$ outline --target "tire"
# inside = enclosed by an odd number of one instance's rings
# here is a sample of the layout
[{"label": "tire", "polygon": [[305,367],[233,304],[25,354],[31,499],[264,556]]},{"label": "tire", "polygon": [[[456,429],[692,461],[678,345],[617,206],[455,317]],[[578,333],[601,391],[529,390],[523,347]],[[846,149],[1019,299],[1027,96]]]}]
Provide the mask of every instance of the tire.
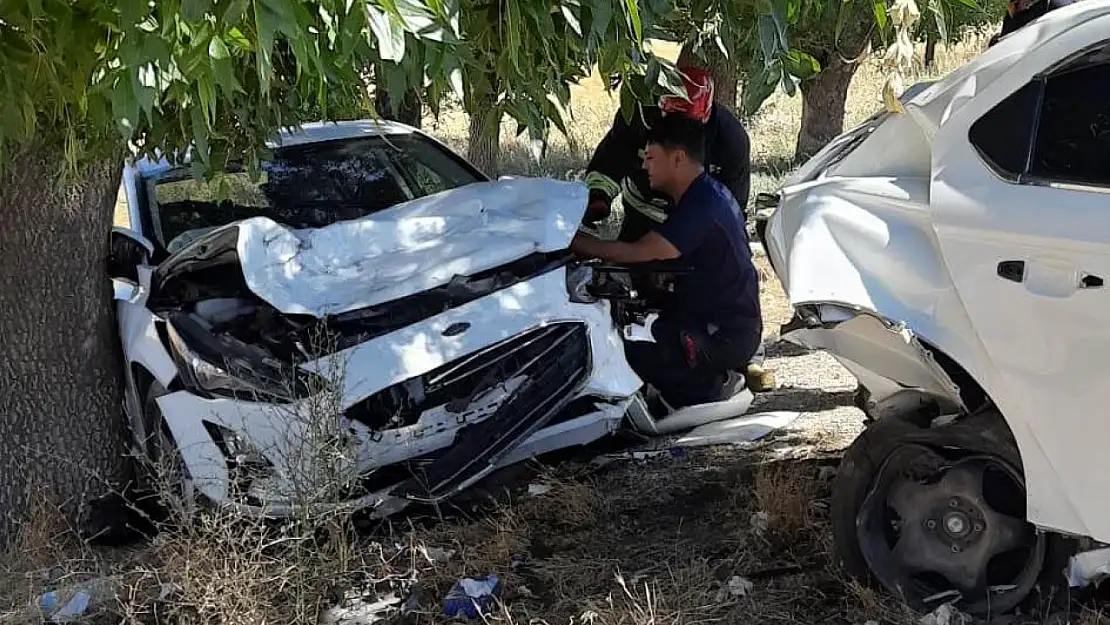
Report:
[{"label": "tire", "polygon": [[[873,573],[862,552],[857,534],[857,518],[883,464],[896,448],[908,443],[918,443],[936,448],[942,445],[974,454],[991,455],[1015,468],[1019,473],[1023,473],[1019,451],[1000,412],[991,410],[936,428],[921,427],[905,420],[890,418],[870,422],[865,430],[846,450],[831,488],[830,511],[835,558],[846,573],[868,586],[879,589],[884,587]],[[994,615],[1007,612],[1026,600],[1036,588],[1045,596],[1046,590],[1063,582],[1061,571],[1067,558],[1074,552],[1074,544],[1054,535],[1047,535],[1045,556],[1040,566],[1038,583],[1024,594],[1018,593],[1010,600],[995,603],[987,609]],[[974,613],[976,605],[960,607]],[[920,610],[925,608],[911,603],[911,607]]]}]

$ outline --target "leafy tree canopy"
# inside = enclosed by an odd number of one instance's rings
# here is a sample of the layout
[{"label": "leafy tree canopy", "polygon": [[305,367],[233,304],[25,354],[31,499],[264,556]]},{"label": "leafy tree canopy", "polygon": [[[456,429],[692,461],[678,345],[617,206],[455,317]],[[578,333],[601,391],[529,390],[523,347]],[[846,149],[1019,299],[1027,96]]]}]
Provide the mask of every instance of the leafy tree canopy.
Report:
[{"label": "leafy tree canopy", "polygon": [[[419,88],[434,111],[448,98],[467,99],[477,92],[496,93],[498,106],[538,143],[552,125],[565,131],[569,86],[596,66],[620,85],[622,109],[630,116],[636,103],[660,89],[675,90],[680,83],[673,66],[645,52],[644,41],[655,37],[715,46],[733,56],[750,40],[759,43],[758,78],[768,90],[781,83],[787,89],[819,69],[813,57],[788,45],[787,34],[813,0],[685,0],[677,5],[661,0],[0,0],[0,166],[14,147],[33,143],[62,147],[70,169],[93,158],[117,157],[126,143],[141,153],[168,152],[189,144],[202,170],[212,171],[241,156],[252,166],[264,154],[258,149],[275,129],[342,114],[338,107],[366,99],[370,68],[380,63],[384,70],[374,81],[398,101],[407,88]],[[858,4],[873,1],[876,22],[884,10],[881,0],[846,0]]]}]

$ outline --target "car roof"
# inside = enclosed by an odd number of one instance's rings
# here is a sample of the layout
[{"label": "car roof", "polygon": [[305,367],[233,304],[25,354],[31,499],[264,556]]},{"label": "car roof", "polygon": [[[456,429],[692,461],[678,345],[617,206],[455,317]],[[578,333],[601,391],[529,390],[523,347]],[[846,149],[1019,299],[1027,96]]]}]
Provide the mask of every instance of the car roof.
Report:
[{"label": "car roof", "polygon": [[916,114],[933,127],[938,126],[968,100],[973,93],[965,93],[968,77],[975,76],[973,92],[978,92],[987,88],[992,82],[1023,61],[1031,50],[1037,49],[1058,37],[1067,35],[1070,30],[1090,20],[1102,17],[1110,13],[1110,0],[1084,0],[1052,10],[1030,23],[1000,39],[997,43],[913,96],[907,103],[918,110]]},{"label": "car roof", "polygon": [[[268,149],[312,144],[326,141],[352,139],[375,136],[391,136],[424,135],[415,128],[398,122],[381,119],[363,119],[359,120],[332,122],[319,121],[303,124],[298,128],[283,129],[266,142]],[[166,170],[170,165],[165,158],[153,159],[145,157],[132,164],[141,176]]]}]

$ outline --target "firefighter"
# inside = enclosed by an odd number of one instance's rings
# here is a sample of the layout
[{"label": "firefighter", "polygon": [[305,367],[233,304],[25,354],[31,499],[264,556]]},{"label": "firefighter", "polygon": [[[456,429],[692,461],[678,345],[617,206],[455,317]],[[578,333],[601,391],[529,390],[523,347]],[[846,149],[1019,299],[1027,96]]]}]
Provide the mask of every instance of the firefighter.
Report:
[{"label": "firefighter", "polygon": [[596,149],[587,167],[586,184],[590,191],[588,208],[583,221],[589,230],[610,215],[612,201],[619,195],[624,209],[624,218],[618,240],[628,242],[637,240],[664,220],[671,203],[665,195],[651,189],[643,161],[648,126],[663,115],[684,115],[704,124],[706,167],[708,173],[729,189],[743,212],[747,209],[750,181],[750,141],[746,130],[730,111],[723,107],[713,105],[714,83],[707,71],[691,67],[679,67],[688,99],[670,93],[660,98],[657,106],[644,106],[628,124],[620,112],[615,115],[613,124]]}]

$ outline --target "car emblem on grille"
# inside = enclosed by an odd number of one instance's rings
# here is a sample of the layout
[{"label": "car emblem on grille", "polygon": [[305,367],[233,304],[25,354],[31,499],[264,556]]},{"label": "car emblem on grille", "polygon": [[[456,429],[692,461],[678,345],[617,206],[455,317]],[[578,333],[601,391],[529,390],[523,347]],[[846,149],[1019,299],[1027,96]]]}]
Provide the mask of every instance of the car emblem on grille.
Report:
[{"label": "car emblem on grille", "polygon": [[459,322],[449,325],[442,333],[443,336],[456,336],[466,331],[470,328],[470,324],[467,322]]}]

